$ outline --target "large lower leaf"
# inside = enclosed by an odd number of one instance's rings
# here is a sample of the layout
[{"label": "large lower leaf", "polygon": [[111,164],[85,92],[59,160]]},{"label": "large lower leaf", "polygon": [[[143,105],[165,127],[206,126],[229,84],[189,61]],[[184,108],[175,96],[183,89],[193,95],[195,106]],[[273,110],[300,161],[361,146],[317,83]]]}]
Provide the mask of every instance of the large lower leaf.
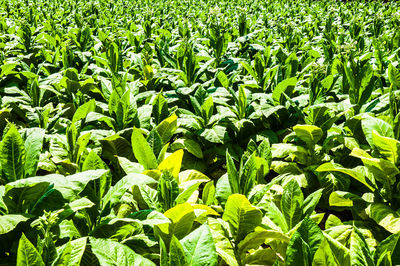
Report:
[{"label": "large lower leaf", "polygon": [[27,221],[30,217],[29,215],[23,214],[6,214],[8,215],[4,215],[0,216],[0,235],[3,234],[7,233],[11,231],[16,228],[19,223]]},{"label": "large lower leaf", "polygon": [[20,179],[24,177],[24,166],[26,159],[25,149],[24,146],[24,142],[15,126],[12,123],[9,128],[0,145],[0,161],[5,177],[6,181],[11,182]]},{"label": "large lower leaf", "polygon": [[32,265],[39,266],[43,266],[45,265],[43,261],[41,256],[32,243],[26,238],[24,234],[22,234],[22,235],[19,242],[17,256],[17,266],[28,266]]},{"label": "large lower leaf", "polygon": [[86,248],[87,241],[87,237],[82,237],[84,238],[79,238],[67,243],[68,244],[61,246],[63,247],[58,248],[59,256],[56,263],[53,265],[72,265],[70,266],[80,265],[81,261],[82,258]]},{"label": "large lower leaf", "polygon": [[363,236],[361,232],[355,227],[353,227],[353,231],[351,232],[350,239],[350,253],[351,265],[359,266],[370,265],[374,265],[371,253],[370,252],[368,245]]},{"label": "large lower leaf", "polygon": [[302,215],[302,208],[304,197],[299,185],[296,180],[291,180],[284,188],[284,190],[281,201],[281,210],[285,217],[289,229],[293,228],[300,220]]},{"label": "large lower leaf", "polygon": [[208,218],[208,225],[210,226],[211,232],[216,248],[216,250],[219,255],[228,265],[235,266],[239,265],[235,256],[234,249],[231,242],[228,237],[228,233],[226,229],[229,225],[221,219]]},{"label": "large lower leaf", "polygon": [[228,199],[225,207],[225,211],[223,215],[223,220],[227,221],[231,226],[234,235],[237,242],[241,240],[249,233],[253,231],[255,227],[261,223],[262,215],[261,211],[255,207],[250,204],[250,203],[244,195],[236,194],[232,194]]},{"label": "large lower leaf", "polygon": [[37,167],[39,160],[40,154],[42,149],[43,141],[45,134],[45,130],[40,128],[29,128],[31,129],[27,129],[26,133],[27,135],[24,146],[26,151],[26,162],[24,166],[25,176],[25,177],[34,176],[36,173]]},{"label": "large lower leaf", "polygon": [[139,163],[143,165],[145,169],[153,169],[157,168],[157,160],[154,154],[152,149],[142,134],[140,129],[134,128],[132,132],[131,141],[132,148],[136,159],[137,159]]},{"label": "large lower leaf", "polygon": [[392,233],[399,233],[400,231],[400,214],[393,210],[388,206],[382,203],[375,203],[370,206],[370,216],[373,220],[384,228],[388,231]]},{"label": "large lower leaf", "polygon": [[319,248],[324,239],[322,231],[315,222],[308,218],[305,218],[297,230],[293,235],[290,241],[289,245],[287,249],[286,260],[286,265],[310,265],[313,259],[315,254]]},{"label": "large lower leaf", "polygon": [[315,171],[320,172],[338,172],[346,174],[352,177],[360,182],[370,189],[371,191],[375,190],[374,186],[370,180],[364,175],[355,169],[348,169],[341,166],[341,165],[328,162],[329,163],[325,163],[318,167]]},{"label": "large lower leaf", "polygon": [[88,239],[90,240],[92,252],[93,252],[99,261],[100,265],[105,265],[122,266],[124,265],[129,266],[136,265],[138,266],[155,265],[154,263],[138,254],[136,254],[133,250],[126,246],[117,242],[107,239],[99,239],[91,237]]},{"label": "large lower leaf", "polygon": [[182,239],[181,242],[187,258],[187,262],[191,265],[196,265],[200,266],[205,265],[217,265],[218,261],[218,257],[212,235],[209,226],[206,224],[204,224],[198,228]]}]

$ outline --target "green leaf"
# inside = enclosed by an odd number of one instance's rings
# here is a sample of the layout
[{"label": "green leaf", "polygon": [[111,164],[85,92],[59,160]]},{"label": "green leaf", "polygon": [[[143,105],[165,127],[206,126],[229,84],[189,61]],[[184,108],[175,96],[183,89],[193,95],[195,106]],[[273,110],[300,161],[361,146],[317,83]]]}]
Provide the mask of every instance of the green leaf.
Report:
[{"label": "green leaf", "polygon": [[161,137],[161,138],[163,141],[163,143],[167,143],[171,138],[175,132],[177,128],[177,116],[174,114],[172,115],[161,122],[156,128],[156,129]]},{"label": "green leaf", "polygon": [[240,182],[238,172],[236,169],[236,167],[233,160],[228,151],[226,151],[226,163],[228,178],[232,193],[239,193],[240,191]]},{"label": "green leaf", "polygon": [[393,210],[388,206],[382,203],[373,203],[370,207],[370,217],[377,223],[388,231],[394,234],[396,234],[400,232],[400,216],[397,212]]},{"label": "green leaf", "polygon": [[96,103],[95,99],[91,99],[91,100],[82,105],[76,110],[72,119],[72,123],[74,123],[80,120],[85,119],[90,112],[94,112],[96,107]]},{"label": "green leaf", "polygon": [[210,228],[211,232],[216,248],[216,250],[219,255],[228,265],[235,266],[239,265],[235,257],[234,249],[231,242],[227,236],[227,232],[226,228],[229,226],[221,219],[209,218],[207,221]]},{"label": "green leaf", "polygon": [[157,168],[157,160],[151,148],[144,137],[143,136],[140,129],[134,128],[133,128],[131,141],[132,145],[133,152],[135,156],[139,163],[143,165],[145,169],[153,169]]},{"label": "green leaf", "polygon": [[308,218],[305,218],[302,222],[299,227],[293,235],[288,246],[286,256],[286,265],[311,265],[311,263],[315,254],[324,240],[324,236],[321,230],[315,222]]},{"label": "green leaf", "polygon": [[5,234],[13,230],[17,227],[19,223],[24,222],[25,222],[31,218],[31,216],[27,214],[8,214],[0,216],[0,235]]},{"label": "green leaf", "polygon": [[294,227],[300,220],[302,215],[302,207],[304,198],[301,189],[296,180],[291,180],[284,188],[284,190],[281,201],[281,209],[283,214],[290,229]]},{"label": "green leaf", "polygon": [[290,97],[294,88],[295,87],[297,83],[297,78],[295,77],[291,77],[293,78],[289,78],[282,81],[277,85],[273,91],[272,96],[273,100],[275,105],[285,105],[283,104],[285,97],[282,95],[285,94]]},{"label": "green leaf", "polygon": [[285,233],[289,231],[288,225],[287,223],[284,215],[279,209],[276,205],[275,203],[270,203],[267,209],[267,216],[274,224],[274,225],[279,228],[275,228],[278,230],[278,229]]},{"label": "green leaf", "polygon": [[94,170],[101,169],[108,169],[108,167],[100,157],[92,150],[89,153],[85,159],[85,160],[82,167],[82,171]]},{"label": "green leaf", "polygon": [[227,77],[223,71],[219,71],[217,75],[217,78],[218,80],[224,88],[228,89],[229,85],[229,81]]},{"label": "green leaf", "polygon": [[238,107],[239,119],[243,119],[246,117],[247,99],[246,94],[244,90],[243,86],[239,86],[238,104]]},{"label": "green leaf", "polygon": [[100,265],[111,265],[115,266],[132,265],[155,265],[154,263],[138,254],[137,254],[131,249],[125,245],[119,243],[108,239],[100,239],[89,237],[90,242],[92,251],[99,261]]},{"label": "green leaf", "polygon": [[204,158],[203,157],[203,153],[200,144],[198,144],[195,140],[189,139],[178,139],[171,144],[171,149],[175,151],[176,150],[180,149],[184,149],[186,150],[193,155],[200,159]]},{"label": "green leaf", "polygon": [[82,237],[84,238],[79,238],[74,240],[70,242],[69,241],[71,249],[70,247],[69,257],[68,255],[66,256],[63,254],[64,252],[65,245],[59,248],[59,252],[60,250],[62,252],[60,258],[63,258],[59,264],[53,264],[56,265],[81,265],[81,261],[85,251],[87,242],[87,237]]},{"label": "green leaf", "polygon": [[164,215],[171,220],[172,224],[170,227],[170,232],[174,234],[179,240],[189,233],[192,227],[193,223],[195,219],[195,214],[192,206],[188,203],[183,203],[185,204],[179,204],[165,212]]},{"label": "green leaf", "polygon": [[394,138],[394,135],[392,126],[386,122],[380,119],[371,117],[370,118],[369,116],[361,120],[362,129],[366,138],[366,139],[371,147],[375,146],[374,145],[372,133],[375,131],[381,136],[390,138]]},{"label": "green leaf", "polygon": [[350,236],[350,253],[351,265],[359,266],[370,265],[374,265],[373,261],[368,245],[365,240],[362,234],[357,228],[353,226],[353,229]]},{"label": "green leaf", "polygon": [[323,164],[318,167],[315,171],[320,172],[340,172],[348,175],[352,177],[360,182],[370,189],[372,192],[376,190],[375,189],[371,181],[365,176],[361,173],[353,169],[350,169],[344,168],[340,165],[329,162]]},{"label": "green leaf", "polygon": [[390,63],[388,67],[388,74],[389,80],[392,84],[393,85],[399,88],[400,88],[400,71]]},{"label": "green leaf", "polygon": [[289,243],[290,239],[289,237],[288,237],[283,233],[277,231],[269,230],[261,230],[263,231],[259,231],[253,232],[247,235],[238,245],[238,253],[243,261],[247,251],[253,249],[255,250],[259,248],[262,244],[266,243],[270,243],[272,241],[277,241],[285,243]]},{"label": "green leaf", "polygon": [[26,159],[24,144],[23,140],[20,135],[15,125],[11,124],[9,128],[0,145],[0,161],[3,171],[5,175],[5,179],[10,182],[20,179],[24,177],[24,167]]},{"label": "green leaf", "polygon": [[135,162],[131,162],[131,161],[123,157],[118,157],[118,161],[122,169],[123,169],[126,174],[136,173],[140,174],[141,173],[145,170],[143,166],[140,164]]},{"label": "green leaf", "polygon": [[261,211],[255,207],[250,204],[250,203],[244,195],[236,194],[232,194],[228,199],[225,207],[225,211],[222,218],[230,224],[233,233],[237,242],[243,239],[248,234],[253,231],[255,227],[261,223],[262,215]]},{"label": "green leaf", "polygon": [[302,209],[303,209],[303,217],[305,217],[310,216],[319,202],[320,199],[322,195],[323,189],[320,189],[310,194],[304,201]]},{"label": "green leaf", "polygon": [[40,128],[30,128],[26,130],[26,132],[27,136],[25,141],[24,146],[26,153],[26,161],[24,167],[25,177],[27,177],[34,176],[36,173],[37,167],[39,160],[40,154],[42,149],[43,141],[45,134],[45,130]]},{"label": "green leaf", "polygon": [[298,137],[306,143],[309,148],[311,148],[321,139],[323,135],[323,131],[319,127],[312,125],[296,125],[293,129]]},{"label": "green leaf", "polygon": [[396,233],[398,234],[393,234],[391,235],[381,242],[379,244],[376,248],[375,252],[374,253],[374,260],[376,264],[376,265],[380,265],[377,262],[383,258],[381,257],[387,254],[390,258],[393,266],[394,265],[399,265],[400,263],[400,233]]},{"label": "green leaf", "polygon": [[379,135],[378,131],[373,130],[372,135],[372,141],[374,146],[379,152],[382,155],[393,163],[395,164],[398,162],[399,156],[400,146],[400,142],[394,138],[390,138]]},{"label": "green leaf", "polygon": [[33,265],[38,266],[45,265],[39,253],[36,249],[34,245],[29,241],[23,233],[19,241],[18,249],[17,254],[17,261],[16,265],[19,266],[28,266]]},{"label": "green leaf", "polygon": [[162,93],[159,93],[155,98],[153,101],[152,106],[152,110],[153,116],[157,125],[163,120],[167,118],[168,114],[168,104],[164,97],[163,97]]},{"label": "green leaf", "polygon": [[203,224],[198,228],[182,239],[181,242],[186,255],[186,260],[189,265],[217,265],[218,261],[218,257],[212,235],[209,227],[207,224]]},{"label": "green leaf", "polygon": [[179,240],[174,236],[173,235],[170,244],[170,248],[169,265],[173,265],[182,266],[190,265],[187,261],[185,252],[183,248],[181,242],[180,244]]}]

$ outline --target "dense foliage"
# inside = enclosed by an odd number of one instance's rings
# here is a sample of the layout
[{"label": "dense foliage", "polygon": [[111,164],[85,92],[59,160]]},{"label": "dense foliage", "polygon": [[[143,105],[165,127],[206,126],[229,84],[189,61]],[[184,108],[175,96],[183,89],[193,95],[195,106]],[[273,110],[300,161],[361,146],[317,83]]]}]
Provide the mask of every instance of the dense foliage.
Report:
[{"label": "dense foliage", "polygon": [[93,0],[0,0],[0,265],[353,265],[400,265],[400,65],[400,7],[398,3],[321,1],[261,1],[257,0],[209,1],[167,0],[163,1]]}]

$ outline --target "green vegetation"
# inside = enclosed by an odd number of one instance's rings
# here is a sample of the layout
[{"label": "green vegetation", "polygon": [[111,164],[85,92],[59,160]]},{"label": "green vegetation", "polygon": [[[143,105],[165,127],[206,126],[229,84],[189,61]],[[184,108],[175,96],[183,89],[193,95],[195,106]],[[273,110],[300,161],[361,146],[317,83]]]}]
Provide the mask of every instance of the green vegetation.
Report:
[{"label": "green vegetation", "polygon": [[167,0],[163,1],[93,0],[0,0],[0,265],[297,265],[400,265],[400,3],[348,1],[261,1],[257,0],[207,1]]}]

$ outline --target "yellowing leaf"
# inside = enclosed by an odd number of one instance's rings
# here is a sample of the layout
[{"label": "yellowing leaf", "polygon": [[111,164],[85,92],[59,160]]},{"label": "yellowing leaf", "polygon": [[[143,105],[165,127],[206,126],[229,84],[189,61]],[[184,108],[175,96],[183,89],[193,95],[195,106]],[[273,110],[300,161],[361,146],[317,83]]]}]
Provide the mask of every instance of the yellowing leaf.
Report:
[{"label": "yellowing leaf", "polygon": [[162,172],[165,171],[169,171],[177,180],[178,178],[182,162],[183,154],[184,154],[183,150],[178,150],[169,156],[160,163],[157,169]]}]

